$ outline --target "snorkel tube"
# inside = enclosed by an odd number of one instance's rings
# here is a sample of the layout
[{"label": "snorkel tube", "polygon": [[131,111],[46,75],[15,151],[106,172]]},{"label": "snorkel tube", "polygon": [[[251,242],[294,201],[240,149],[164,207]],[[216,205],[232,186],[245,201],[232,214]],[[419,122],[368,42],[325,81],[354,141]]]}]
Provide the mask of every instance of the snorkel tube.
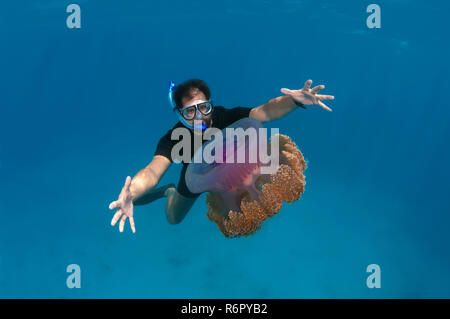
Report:
[{"label": "snorkel tube", "polygon": [[178,118],[183,125],[188,128],[194,130],[194,129],[204,131],[208,128],[201,120],[201,112],[200,115],[200,120],[194,120],[194,124],[189,123],[181,114],[177,109],[177,107],[173,98],[173,93],[175,89],[175,83],[173,80],[170,82],[168,95],[169,105],[171,109],[171,110],[175,112]]}]

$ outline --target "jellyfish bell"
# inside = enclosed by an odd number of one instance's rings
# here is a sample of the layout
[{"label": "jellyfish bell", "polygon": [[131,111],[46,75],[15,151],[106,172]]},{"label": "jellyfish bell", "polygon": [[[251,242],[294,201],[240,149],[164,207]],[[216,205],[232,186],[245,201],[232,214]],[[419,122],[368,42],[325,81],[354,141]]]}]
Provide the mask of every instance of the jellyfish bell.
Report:
[{"label": "jellyfish bell", "polygon": [[[259,168],[261,164],[257,155],[258,145],[258,135],[257,130],[263,127],[260,122],[249,118],[245,118],[234,123],[223,130],[213,135],[211,140],[203,144],[201,148],[196,151],[194,157],[194,163],[188,165],[186,181],[188,188],[195,193],[201,193],[207,191],[228,191],[241,185],[251,172]],[[211,162],[211,157],[215,158]]]},{"label": "jellyfish bell", "polygon": [[[283,201],[292,202],[299,199],[304,190],[305,180],[303,172],[306,168],[306,163],[301,152],[290,138],[284,135],[273,136],[271,140],[275,138],[277,148],[271,147],[261,123],[255,119],[245,118],[234,123],[221,131],[199,149],[193,157],[204,155],[205,150],[213,150],[219,152],[214,154],[216,162],[208,162],[204,161],[189,163],[186,174],[186,184],[190,191],[194,193],[209,192],[206,199],[208,207],[207,215],[210,220],[215,222],[226,237],[248,236],[260,229],[262,222],[280,211]],[[272,149],[270,156],[278,161],[274,171],[265,169],[268,164],[264,156],[264,150]]]}]

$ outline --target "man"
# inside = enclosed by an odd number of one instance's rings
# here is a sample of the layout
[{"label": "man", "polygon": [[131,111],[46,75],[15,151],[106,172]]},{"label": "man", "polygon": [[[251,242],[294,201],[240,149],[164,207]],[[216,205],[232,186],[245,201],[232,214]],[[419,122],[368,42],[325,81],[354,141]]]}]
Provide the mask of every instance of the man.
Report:
[{"label": "man", "polygon": [[169,95],[172,106],[180,121],[160,139],[153,158],[149,165],[138,172],[133,179],[128,176],[117,200],[108,205],[111,210],[118,208],[111,222],[112,227],[120,220],[119,227],[120,232],[123,232],[126,219],[129,218],[131,229],[135,234],[135,225],[133,217],[133,205],[144,205],[163,197],[167,197],[166,208],[166,216],[169,223],[176,224],[181,222],[200,194],[191,193],[186,186],[185,175],[188,163],[183,162],[183,167],[177,187],[173,184],[155,188],[161,178],[173,161],[171,154],[172,148],[179,141],[171,139],[171,134],[174,129],[185,126],[191,130],[191,145],[194,145],[194,123],[201,123],[201,130],[213,127],[223,129],[241,118],[248,117],[256,119],[262,122],[266,122],[282,118],[294,110],[305,105],[318,105],[328,111],[333,111],[321,101],[334,99],[334,96],[317,94],[320,90],[324,89],[324,85],[319,85],[311,89],[312,80],[306,81],[304,87],[298,90],[280,89],[284,95],[273,99],[264,104],[254,108],[238,107],[231,109],[226,109],[221,106],[213,106],[210,99],[210,90],[204,81],[194,79],[185,82],[175,87],[172,82]]}]

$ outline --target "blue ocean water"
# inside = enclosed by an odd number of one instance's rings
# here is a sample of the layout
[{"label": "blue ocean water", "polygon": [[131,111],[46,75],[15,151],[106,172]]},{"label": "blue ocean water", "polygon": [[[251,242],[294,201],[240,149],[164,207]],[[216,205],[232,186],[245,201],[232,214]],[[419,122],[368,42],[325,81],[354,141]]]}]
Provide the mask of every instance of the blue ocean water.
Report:
[{"label": "blue ocean water", "polygon": [[[448,2],[442,1],[377,1],[381,9],[381,29],[368,29],[366,23],[368,1],[257,0],[233,1],[35,1],[3,1],[0,6],[0,108],[0,298],[450,298],[450,228],[449,169],[450,111],[446,95],[449,90]],[[128,174],[132,176],[151,161],[158,139],[177,121],[167,106],[167,90],[170,79],[179,82],[193,77],[203,79],[210,85],[216,105],[256,107],[281,94],[280,88],[300,89],[308,78],[327,87],[322,93],[334,95],[332,114],[317,107],[300,109],[268,125],[293,138],[307,159],[306,188],[301,200],[284,206],[282,212],[264,223],[262,230],[247,238],[226,239],[206,217],[206,206],[203,194],[181,224],[169,225],[164,214],[165,200],[135,208],[136,234],[132,234],[127,223],[124,234],[109,225],[112,215],[107,205],[116,198]],[[66,28],[66,8],[71,2],[81,5],[82,29]],[[66,266],[77,263],[81,269],[81,289],[68,289]],[[381,270],[381,288],[367,288],[367,265],[378,264]],[[172,166],[160,183],[177,182],[181,166]]]}]

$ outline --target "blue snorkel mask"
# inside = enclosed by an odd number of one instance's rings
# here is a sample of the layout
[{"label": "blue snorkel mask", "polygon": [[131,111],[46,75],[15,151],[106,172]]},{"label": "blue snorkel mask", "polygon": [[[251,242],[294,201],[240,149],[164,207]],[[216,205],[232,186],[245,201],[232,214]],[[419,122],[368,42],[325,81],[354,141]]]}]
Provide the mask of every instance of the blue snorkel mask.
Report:
[{"label": "blue snorkel mask", "polygon": [[[213,106],[211,101],[198,100],[194,101],[191,105],[185,106],[181,111],[177,106],[173,98],[173,93],[175,89],[175,82],[171,80],[169,87],[168,99],[171,110],[176,112],[178,118],[183,125],[188,128],[194,130],[199,130],[204,131],[209,127],[203,123],[203,117],[211,113]],[[194,120],[194,124],[187,121],[189,120]]]}]

